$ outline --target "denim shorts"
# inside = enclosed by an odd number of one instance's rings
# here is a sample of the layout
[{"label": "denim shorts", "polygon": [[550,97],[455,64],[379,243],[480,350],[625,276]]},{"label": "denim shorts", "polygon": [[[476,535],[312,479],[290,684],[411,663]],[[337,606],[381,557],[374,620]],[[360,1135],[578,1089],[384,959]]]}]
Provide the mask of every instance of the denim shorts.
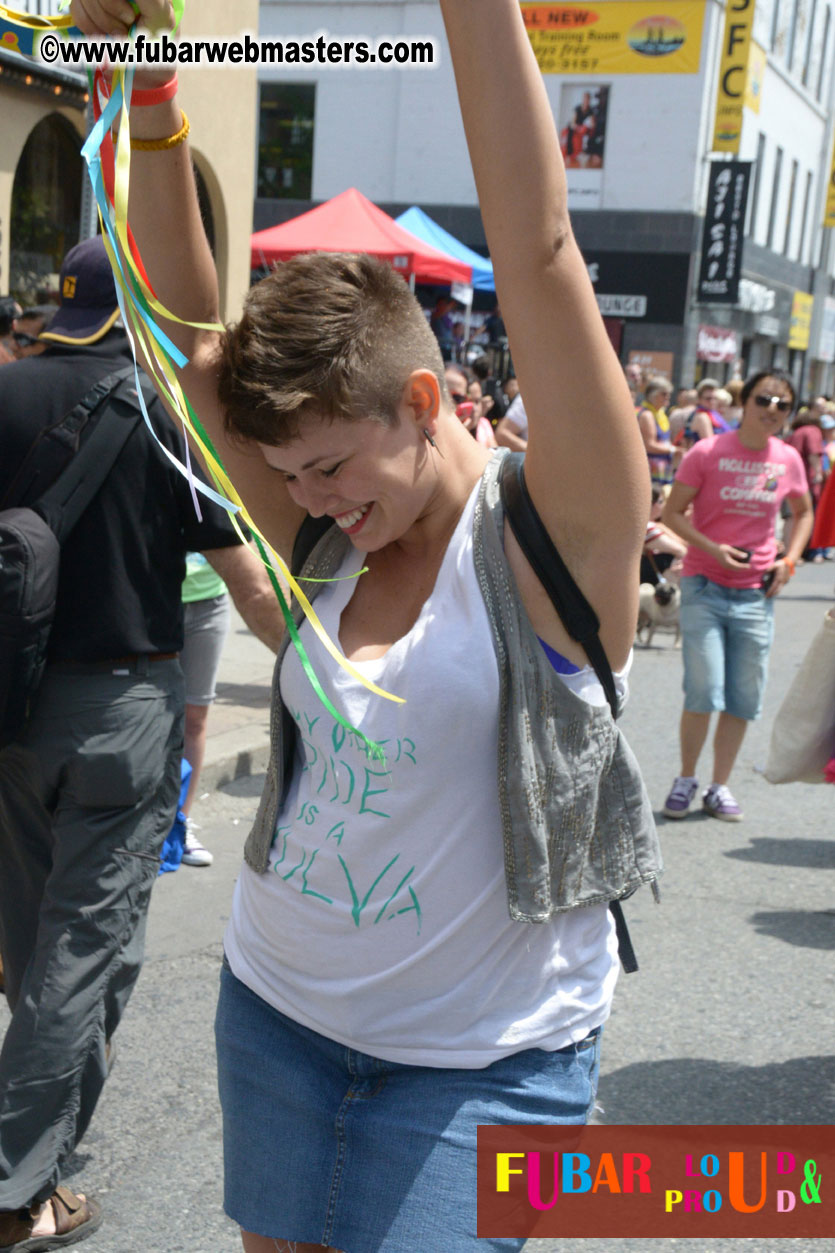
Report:
[{"label": "denim shorts", "polygon": [[475,1253],[479,1250],[521,1250],[525,1239],[477,1239],[476,1150],[478,1124],[583,1124],[593,1106],[599,1067],[599,1028],[579,1043],[553,1053],[531,1048],[477,1070],[422,1067],[382,1061],[330,1040],[280,1014],[237,979],[224,962],[216,1023],[219,1087],[223,1118],[226,1213],[246,1231],[272,1238],[329,1245],[350,1253]]},{"label": "denim shorts", "polygon": [[700,575],[682,577],[680,618],[684,672],[685,711],[704,713],[723,711],[740,719],[755,720],[761,712],[773,631],[773,602],[759,589],[741,589],[722,586]]}]

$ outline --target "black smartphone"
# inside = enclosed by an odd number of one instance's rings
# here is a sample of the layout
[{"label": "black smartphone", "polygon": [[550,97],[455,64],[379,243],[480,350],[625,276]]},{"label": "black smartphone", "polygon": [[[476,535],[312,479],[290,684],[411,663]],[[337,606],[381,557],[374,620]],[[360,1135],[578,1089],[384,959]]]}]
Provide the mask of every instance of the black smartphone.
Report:
[{"label": "black smartphone", "polygon": [[752,554],[751,550],[744,549],[734,544],[736,551],[744,554],[744,557],[737,559],[746,563],[750,562]]},{"label": "black smartphone", "polygon": [[774,580],[776,571],[773,567],[771,570],[766,571],[762,578],[761,584],[761,588],[764,592],[768,592]]}]

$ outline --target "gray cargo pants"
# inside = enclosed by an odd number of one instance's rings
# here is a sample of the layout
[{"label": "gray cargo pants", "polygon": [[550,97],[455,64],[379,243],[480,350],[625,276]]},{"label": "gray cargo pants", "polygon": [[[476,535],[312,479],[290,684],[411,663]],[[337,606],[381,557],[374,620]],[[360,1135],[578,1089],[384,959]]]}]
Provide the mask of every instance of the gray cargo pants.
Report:
[{"label": "gray cargo pants", "polygon": [[19,740],[0,752],[0,944],[5,966],[6,995],[13,1014],[0,1051],[0,1211],[47,1199],[59,1181],[62,1166],[85,1132],[106,1078],[105,1043],[117,1026],[141,968],[149,896],[159,868],[159,851],[173,820],[179,793],[184,701],[183,680],[178,661],[140,658],[130,663],[48,668],[35,715]]}]

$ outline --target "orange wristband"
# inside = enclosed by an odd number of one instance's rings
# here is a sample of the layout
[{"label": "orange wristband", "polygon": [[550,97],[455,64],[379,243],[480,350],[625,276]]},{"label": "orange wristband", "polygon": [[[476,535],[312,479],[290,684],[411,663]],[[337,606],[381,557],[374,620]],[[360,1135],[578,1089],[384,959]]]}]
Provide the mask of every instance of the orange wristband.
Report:
[{"label": "orange wristband", "polygon": [[178,79],[176,71],[172,78],[155,88],[145,89],[133,89],[131,96],[131,105],[138,107],[147,107],[170,101],[176,94],[178,87]]},{"label": "orange wristband", "polygon": [[788,557],[784,557],[783,560],[784,565],[786,566],[789,572],[789,576],[793,577],[795,573],[795,564],[794,560]]}]

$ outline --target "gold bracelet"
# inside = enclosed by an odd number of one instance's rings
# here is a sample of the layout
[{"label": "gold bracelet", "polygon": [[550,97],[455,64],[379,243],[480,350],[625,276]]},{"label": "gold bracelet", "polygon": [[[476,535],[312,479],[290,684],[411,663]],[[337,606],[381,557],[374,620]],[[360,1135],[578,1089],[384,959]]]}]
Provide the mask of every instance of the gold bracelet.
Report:
[{"label": "gold bracelet", "polygon": [[179,131],[173,135],[158,139],[137,139],[131,138],[130,144],[131,150],[146,151],[164,151],[180,145],[186,140],[190,130],[190,123],[185,113],[181,108],[182,125]]}]

